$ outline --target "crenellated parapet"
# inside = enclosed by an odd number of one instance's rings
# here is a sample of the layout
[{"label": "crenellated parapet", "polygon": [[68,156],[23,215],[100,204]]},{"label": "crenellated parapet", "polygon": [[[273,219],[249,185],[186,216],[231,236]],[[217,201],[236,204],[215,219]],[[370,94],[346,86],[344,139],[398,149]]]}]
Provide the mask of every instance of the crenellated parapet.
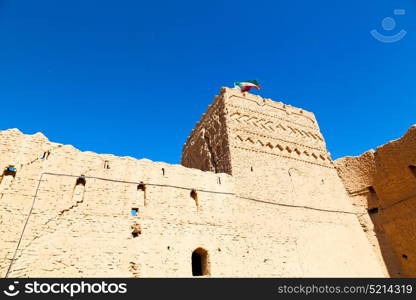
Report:
[{"label": "crenellated parapet", "polygon": [[323,167],[333,168],[331,157],[327,151],[325,142],[313,113],[288,105],[248,93],[243,93],[235,89],[227,88],[222,88],[206,112],[191,133],[183,147],[182,164],[189,167],[232,174],[232,148],[258,155],[269,155],[269,158],[278,157]]}]

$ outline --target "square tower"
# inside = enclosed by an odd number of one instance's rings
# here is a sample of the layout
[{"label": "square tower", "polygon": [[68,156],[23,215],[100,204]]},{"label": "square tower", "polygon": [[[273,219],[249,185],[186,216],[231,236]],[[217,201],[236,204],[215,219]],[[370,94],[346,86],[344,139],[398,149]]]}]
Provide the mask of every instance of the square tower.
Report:
[{"label": "square tower", "polygon": [[220,94],[215,97],[214,101],[190,135],[183,148],[182,165],[207,171],[228,173],[234,177],[237,192],[239,196],[270,202],[298,206],[308,206],[331,209],[340,209],[348,207],[345,190],[338,176],[326,147],[325,142],[313,113],[251,94],[228,88],[222,88]]}]

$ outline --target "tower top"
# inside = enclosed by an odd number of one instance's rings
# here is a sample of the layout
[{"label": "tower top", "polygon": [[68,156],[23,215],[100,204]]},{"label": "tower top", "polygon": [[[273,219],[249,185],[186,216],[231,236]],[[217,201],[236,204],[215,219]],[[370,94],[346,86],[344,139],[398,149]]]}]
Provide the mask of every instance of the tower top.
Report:
[{"label": "tower top", "polygon": [[184,166],[196,168],[206,171],[223,172],[232,174],[231,160],[235,161],[238,157],[230,154],[241,148],[257,153],[266,153],[304,161],[320,165],[330,166],[331,160],[326,150],[325,142],[313,113],[299,108],[249,93],[244,93],[236,89],[223,87],[214,99],[213,104],[208,106],[207,112],[203,114],[200,120],[190,134],[183,148],[182,162]]}]

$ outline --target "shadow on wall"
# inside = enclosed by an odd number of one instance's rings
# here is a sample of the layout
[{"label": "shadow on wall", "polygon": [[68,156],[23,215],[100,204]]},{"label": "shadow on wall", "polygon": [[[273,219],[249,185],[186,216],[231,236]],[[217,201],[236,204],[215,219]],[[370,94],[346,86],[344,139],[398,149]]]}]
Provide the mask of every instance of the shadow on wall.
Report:
[{"label": "shadow on wall", "polygon": [[370,241],[379,257],[383,261],[388,273],[392,277],[416,277],[416,271],[416,132],[416,126],[412,126],[402,138],[390,142],[377,148],[377,151],[371,150],[357,157],[344,157],[335,161],[336,168],[353,203],[360,210],[359,220]]},{"label": "shadow on wall", "polygon": [[401,277],[403,276],[400,271],[400,263],[397,259],[391,244],[391,241],[389,237],[383,229],[383,214],[384,212],[380,205],[380,201],[379,200],[376,192],[373,186],[369,186],[366,198],[367,202],[365,207],[367,207],[368,217],[373,225],[373,231],[376,239],[377,239],[381,255],[386,267],[388,274],[392,277]]}]

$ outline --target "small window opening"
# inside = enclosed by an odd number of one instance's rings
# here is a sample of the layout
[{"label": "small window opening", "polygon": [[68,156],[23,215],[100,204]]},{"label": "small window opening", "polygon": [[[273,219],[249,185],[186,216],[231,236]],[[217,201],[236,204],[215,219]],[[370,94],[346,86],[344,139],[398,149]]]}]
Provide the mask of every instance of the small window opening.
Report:
[{"label": "small window opening", "polygon": [[162,168],[162,175],[165,176],[165,170],[166,169]]},{"label": "small window opening", "polygon": [[377,214],[379,210],[376,206],[375,208],[368,209],[368,213],[371,214]]},{"label": "small window opening", "polygon": [[408,258],[409,257],[405,254],[402,254],[402,257],[407,260]]},{"label": "small window opening", "polygon": [[137,185],[137,199],[141,205],[145,206],[147,204],[146,191],[146,186],[143,182],[139,182],[141,183]]},{"label": "small window opening", "polygon": [[138,183],[137,190],[145,191],[146,189],[146,187],[144,183],[142,181],[139,185]]},{"label": "small window opening", "polygon": [[142,232],[140,224],[136,223],[132,224],[134,225],[131,225],[132,232],[131,233],[133,238],[135,238],[139,236]]},{"label": "small window opening", "polygon": [[73,188],[72,195],[72,199],[74,202],[75,203],[80,203],[83,201],[85,192],[85,186],[86,182],[85,177],[86,176],[82,175],[81,176],[77,178],[75,185]]},{"label": "small window opening", "polygon": [[205,249],[201,248],[199,248],[192,252],[192,275],[195,276],[202,276],[209,275],[209,270],[208,253]]},{"label": "small window opening", "polygon": [[198,211],[199,207],[199,204],[198,195],[196,191],[197,190],[192,189],[194,190],[191,190],[190,194],[191,198],[195,201],[197,209]]},{"label": "small window opening", "polygon": [[15,177],[17,171],[15,167],[13,166],[8,166],[8,168],[7,166],[3,172],[3,176],[10,176]]},{"label": "small window opening", "polygon": [[131,215],[133,216],[137,216],[138,214],[139,209],[137,208],[132,208],[131,211]]},{"label": "small window opening", "polygon": [[192,189],[194,190],[191,190],[190,195],[193,200],[197,201],[198,200],[198,196],[196,190]]},{"label": "small window opening", "polygon": [[250,169],[252,173],[253,171],[253,167],[251,165]]},{"label": "small window opening", "polygon": [[221,179],[222,178],[218,177],[218,184],[221,184]]},{"label": "small window opening", "polygon": [[86,182],[85,176],[83,175],[81,175],[81,176],[77,178],[76,185],[81,185],[85,186]]},{"label": "small window opening", "polygon": [[408,166],[414,177],[415,176],[416,178],[416,166],[412,165],[410,165]]},{"label": "small window opening", "polygon": [[380,205],[378,197],[374,187],[372,186],[368,186],[367,203],[367,204],[370,209],[368,209],[368,213],[371,214],[377,214],[379,210],[378,208]]},{"label": "small window opening", "polygon": [[104,162],[104,169],[110,169],[109,162],[110,161],[106,160]]},{"label": "small window opening", "polygon": [[45,151],[47,152],[44,152],[42,157],[40,158],[43,160],[49,159],[48,158],[50,154],[50,151]]}]

